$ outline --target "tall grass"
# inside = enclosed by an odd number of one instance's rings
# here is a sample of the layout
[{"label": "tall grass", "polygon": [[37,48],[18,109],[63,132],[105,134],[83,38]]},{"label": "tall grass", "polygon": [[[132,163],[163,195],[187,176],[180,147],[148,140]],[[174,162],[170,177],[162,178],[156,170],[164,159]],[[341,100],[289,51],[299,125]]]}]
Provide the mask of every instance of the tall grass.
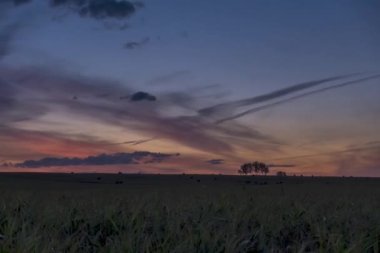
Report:
[{"label": "tall grass", "polygon": [[[102,183],[96,185],[79,183],[74,180],[52,183],[48,180],[41,180],[35,178],[19,180],[15,177],[10,180],[0,180],[0,252],[23,252],[27,253],[60,252],[380,252],[380,182],[349,179],[343,180],[329,179],[327,184],[323,178],[303,181],[287,180],[281,185],[276,184],[274,179],[250,179],[250,185],[245,179],[222,177],[200,177],[200,183],[186,176],[168,177],[152,177],[133,179],[123,175],[123,185],[112,184],[113,179],[102,179]],[[267,181],[267,185],[254,184],[255,181]]]}]

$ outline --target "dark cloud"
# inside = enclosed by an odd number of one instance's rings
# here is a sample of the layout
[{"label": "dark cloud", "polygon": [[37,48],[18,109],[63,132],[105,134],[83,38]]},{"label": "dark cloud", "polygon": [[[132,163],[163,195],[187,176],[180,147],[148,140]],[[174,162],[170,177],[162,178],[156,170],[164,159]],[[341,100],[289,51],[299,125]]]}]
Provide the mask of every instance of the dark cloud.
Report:
[{"label": "dark cloud", "polygon": [[367,81],[378,78],[380,77],[380,75],[373,75],[371,76],[355,80],[342,83],[323,88],[308,92],[295,96],[273,103],[253,108],[242,112],[235,115],[218,120],[216,123],[221,123],[242,117],[248,114],[256,113],[257,112],[277,106],[283,104],[312,95],[316,94],[330,90],[341,88],[346,86],[358,84]]},{"label": "dark cloud", "polygon": [[134,49],[139,48],[147,44],[148,42],[149,44],[150,39],[151,38],[147,37],[145,38],[144,38],[139,41],[133,41],[127,42],[124,44],[124,48],[127,49]]},{"label": "dark cloud", "polygon": [[98,19],[104,19],[108,18],[123,19],[127,18],[136,12],[136,8],[143,6],[139,3],[133,3],[129,1],[125,0],[70,0],[51,0],[51,6],[56,7],[64,7],[70,10],[77,12],[80,16],[85,17],[90,17]]},{"label": "dark cloud", "polygon": [[316,80],[307,82],[294,85],[281,89],[262,95],[240,100],[235,101],[231,102],[223,103],[210,107],[204,108],[198,111],[200,115],[207,116],[211,116],[219,114],[233,113],[237,109],[241,107],[265,102],[291,94],[297,92],[317,86],[324,84],[324,83],[338,80],[352,76],[352,74],[350,75],[337,76],[318,80]]},{"label": "dark cloud", "polygon": [[49,157],[38,160],[28,160],[21,163],[16,164],[16,167],[33,168],[45,167],[62,166],[85,166],[108,165],[122,165],[146,163],[159,163],[170,158],[174,156],[178,156],[180,154],[167,154],[147,152],[134,152],[132,153],[124,153],[106,154],[102,154],[95,156],[89,156],[85,158],[71,158],[65,157],[61,158],[53,157]]},{"label": "dark cloud", "polygon": [[225,160],[223,159],[212,159],[205,162],[213,165],[217,165],[224,164]]},{"label": "dark cloud", "polygon": [[138,91],[140,92],[137,92],[132,95],[131,94],[130,101],[136,102],[141,101],[156,101],[156,97],[146,92]]},{"label": "dark cloud", "polygon": [[33,1],[31,0],[1,0],[0,4],[0,8],[2,5],[2,8],[6,8],[8,4],[9,7],[10,4],[14,6],[17,6],[30,3]]},{"label": "dark cloud", "polygon": [[[126,0],[43,0],[49,2],[52,8],[63,8],[66,10],[76,13],[82,17],[87,17],[97,19],[105,20],[110,19],[123,20],[128,18],[136,12],[136,10],[145,6],[142,2],[133,2]],[[32,2],[34,0],[1,0],[0,4],[0,8],[5,9],[12,7],[16,7],[27,4]],[[127,24],[124,24],[120,27],[123,27]]]}]

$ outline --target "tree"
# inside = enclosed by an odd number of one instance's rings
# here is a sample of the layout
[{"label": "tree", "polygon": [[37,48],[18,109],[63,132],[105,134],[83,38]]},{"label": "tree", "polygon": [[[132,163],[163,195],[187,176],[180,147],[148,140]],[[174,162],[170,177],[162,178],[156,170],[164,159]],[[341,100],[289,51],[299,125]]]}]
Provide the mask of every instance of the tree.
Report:
[{"label": "tree", "polygon": [[260,163],[260,169],[261,173],[267,175],[269,172],[269,166],[264,163]]},{"label": "tree", "polygon": [[275,174],[279,177],[283,177],[287,176],[286,172],[283,171],[279,171]]},{"label": "tree", "polygon": [[239,174],[245,174],[245,175],[253,173],[252,172],[253,168],[251,163],[246,163],[242,165],[241,165],[240,169],[238,171]]},{"label": "tree", "polygon": [[266,164],[261,162],[256,161],[252,163],[252,165],[254,168],[254,172],[257,173],[265,174],[265,176],[268,172],[269,174],[269,168]]},{"label": "tree", "polygon": [[253,173],[258,174],[258,173],[265,174],[269,173],[269,166],[264,163],[256,161],[251,163],[246,163],[242,165],[238,171],[239,174],[245,174],[245,175]]},{"label": "tree", "polygon": [[253,169],[255,173],[260,173],[260,163],[257,161],[254,162],[250,164],[253,166]]}]

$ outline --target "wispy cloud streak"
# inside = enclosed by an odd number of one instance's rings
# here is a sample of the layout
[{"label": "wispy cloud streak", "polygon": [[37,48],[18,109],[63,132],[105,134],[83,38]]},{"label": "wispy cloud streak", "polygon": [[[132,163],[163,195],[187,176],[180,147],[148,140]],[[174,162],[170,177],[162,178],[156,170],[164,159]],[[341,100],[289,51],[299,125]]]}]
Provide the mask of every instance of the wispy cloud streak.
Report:
[{"label": "wispy cloud streak", "polygon": [[153,141],[154,140],[158,138],[154,137],[153,138],[137,140],[128,141],[115,143],[107,144],[111,146],[116,145],[120,145],[129,144],[134,146],[149,142]]},{"label": "wispy cloud streak", "polygon": [[321,156],[327,156],[345,153],[349,153],[361,151],[372,150],[380,150],[380,146],[369,146],[367,147],[363,147],[353,148],[342,150],[337,151],[325,152],[313,154],[304,155],[296,156],[283,157],[272,159],[270,160],[292,160],[299,159],[316,157]]},{"label": "wispy cloud streak", "polygon": [[327,87],[312,91],[288,98],[277,102],[261,106],[241,112],[241,113],[228,117],[216,121],[217,124],[236,119],[244,116],[250,114],[258,112],[267,109],[283,104],[299,99],[316,94],[324,92],[330,90],[341,88],[343,87],[361,83],[367,81],[378,78],[380,77],[380,75],[374,75],[369,77],[368,77],[346,82],[339,84]]},{"label": "wispy cloud streak", "polygon": [[350,74],[348,75],[344,75],[327,78],[303,83],[294,85],[283,89],[278,90],[262,95],[240,100],[235,101],[226,103],[219,104],[211,107],[204,108],[198,111],[200,115],[211,116],[220,112],[229,111],[234,110],[240,107],[245,106],[266,102],[271,100],[285,96],[293,93],[321,85],[327,82],[331,82],[350,77],[357,74]]}]

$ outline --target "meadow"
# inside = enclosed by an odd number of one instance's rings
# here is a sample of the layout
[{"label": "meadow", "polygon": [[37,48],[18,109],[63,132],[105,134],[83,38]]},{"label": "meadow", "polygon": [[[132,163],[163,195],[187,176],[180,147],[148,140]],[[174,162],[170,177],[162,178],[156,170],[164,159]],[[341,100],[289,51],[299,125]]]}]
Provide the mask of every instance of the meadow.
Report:
[{"label": "meadow", "polygon": [[0,252],[24,253],[64,252],[244,252],[380,252],[380,179],[356,178],[299,177],[196,175],[149,175],[99,174],[15,174],[5,173],[0,175]]}]

